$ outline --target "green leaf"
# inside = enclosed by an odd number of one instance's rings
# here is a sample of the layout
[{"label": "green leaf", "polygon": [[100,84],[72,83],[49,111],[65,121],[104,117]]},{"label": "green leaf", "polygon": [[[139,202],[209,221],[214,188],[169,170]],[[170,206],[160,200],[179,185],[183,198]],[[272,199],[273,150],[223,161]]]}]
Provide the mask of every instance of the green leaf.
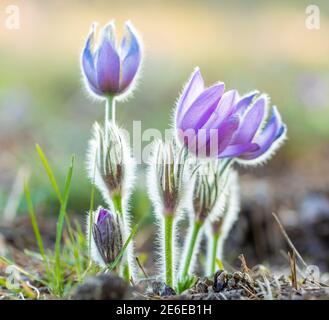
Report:
[{"label": "green leaf", "polygon": [[89,219],[89,228],[88,232],[89,236],[88,243],[88,250],[89,262],[91,262],[91,235],[92,231],[93,215],[94,206],[95,190],[95,183],[96,169],[97,153],[97,149],[96,152],[94,162],[93,179],[91,189],[90,200]]},{"label": "green leaf", "polygon": [[123,246],[123,247],[119,253],[115,260],[107,269],[110,272],[114,270],[119,263],[122,257],[130,242],[138,230],[142,222],[143,221],[141,221],[133,227],[131,232],[129,236]]},{"label": "green leaf", "polygon": [[216,258],[216,263],[219,269],[220,270],[224,270],[224,267],[220,259]]},{"label": "green leaf", "polygon": [[63,276],[61,270],[61,262],[60,258],[61,248],[61,243],[63,227],[64,222],[65,218],[67,204],[69,196],[72,177],[73,173],[74,163],[74,156],[72,156],[71,163],[70,167],[69,167],[66,179],[64,193],[63,201],[61,202],[60,211],[57,223],[56,237],[55,248],[55,266],[56,282],[59,293],[63,293]]},{"label": "green leaf", "polygon": [[62,196],[56,180],[52,170],[47,159],[47,158],[39,145],[40,144],[36,144],[36,149],[42,162],[45,169],[47,173],[51,183],[59,201],[60,202],[62,202]]},{"label": "green leaf", "polygon": [[40,232],[36,216],[32,201],[30,194],[29,186],[27,181],[25,181],[24,186],[24,191],[30,217],[34,233],[37,241],[38,247],[44,263],[47,275],[49,273],[48,263],[45,252],[42,238]]},{"label": "green leaf", "polygon": [[183,292],[188,289],[189,289],[195,285],[198,280],[198,279],[196,276],[192,275],[187,275],[182,278],[179,279],[177,284],[176,289],[177,293],[179,294]]}]

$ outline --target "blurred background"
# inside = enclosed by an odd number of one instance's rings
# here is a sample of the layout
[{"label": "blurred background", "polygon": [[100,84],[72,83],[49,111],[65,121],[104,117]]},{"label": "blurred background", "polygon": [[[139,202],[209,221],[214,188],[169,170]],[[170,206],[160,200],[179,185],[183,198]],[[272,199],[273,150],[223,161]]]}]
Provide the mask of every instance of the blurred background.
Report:
[{"label": "blurred background", "polygon": [[[117,106],[118,122],[130,131],[134,120],[142,120],[142,130],[152,127],[162,130],[168,128],[174,104],[182,87],[196,65],[200,67],[207,84],[220,80],[226,83],[227,88],[236,88],[242,93],[255,89],[269,94],[273,104],[277,105],[288,127],[289,140],[272,161],[263,167],[250,170],[241,170],[242,192],[242,209],[241,216],[227,243],[227,261],[233,265],[238,253],[244,253],[250,263],[266,263],[285,264],[286,243],[270,213],[277,213],[295,244],[307,261],[320,266],[321,270],[329,270],[329,11],[329,1],[311,1],[320,8],[320,29],[310,30],[305,24],[308,1],[222,1],[210,0],[162,1],[158,0],[118,1],[1,0],[0,5],[0,224],[5,240],[18,246],[26,247],[29,225],[22,222],[28,214],[22,192],[23,177],[29,174],[33,200],[40,216],[50,220],[58,214],[58,204],[35,150],[35,143],[39,143],[49,158],[56,174],[62,183],[72,154],[76,154],[76,164],[69,207],[70,212],[82,218],[89,207],[90,187],[84,167],[86,146],[93,122],[103,117],[103,105],[88,98],[82,85],[79,61],[80,53],[92,22],[97,21],[102,25],[115,18],[119,34],[125,21],[130,19],[143,36],[145,51],[143,75],[133,98]],[[141,182],[134,192],[132,208],[135,219],[147,212],[152,220],[150,205]],[[20,27],[16,30],[6,29],[7,7],[15,4],[19,9]],[[138,249],[141,253],[152,250],[145,245],[152,236],[153,228],[146,225],[145,232],[138,234]],[[8,226],[8,220],[16,227],[12,231]],[[138,179],[144,180],[143,169]],[[96,203],[103,203],[98,195]]]}]

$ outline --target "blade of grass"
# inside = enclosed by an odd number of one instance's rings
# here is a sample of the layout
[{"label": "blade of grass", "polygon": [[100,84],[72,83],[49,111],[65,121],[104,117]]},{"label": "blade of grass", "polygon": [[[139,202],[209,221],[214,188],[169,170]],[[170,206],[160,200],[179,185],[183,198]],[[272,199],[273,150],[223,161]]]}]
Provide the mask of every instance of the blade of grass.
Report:
[{"label": "blade of grass", "polygon": [[[24,254],[27,256],[32,258],[43,262],[43,258],[41,254],[37,252],[31,251],[27,249],[24,249]],[[48,265],[49,264],[54,263],[54,259],[53,261],[52,257],[47,256]]]},{"label": "blade of grass", "polygon": [[52,170],[47,159],[47,158],[39,145],[40,144],[36,144],[36,149],[42,162],[45,169],[48,175],[49,179],[58,198],[61,203],[63,201],[61,193],[54,175]]},{"label": "blade of grass", "polygon": [[217,266],[219,269],[220,270],[225,270],[223,265],[220,259],[216,258],[216,262]]},{"label": "blade of grass", "polygon": [[[61,205],[63,201],[63,198],[61,192],[54,174],[52,169],[46,156],[39,144],[36,144],[36,149],[43,165],[45,169],[50,181],[56,195],[60,203]],[[70,222],[67,216],[65,214],[65,218],[69,234],[71,238],[71,242],[73,239],[73,233]]]},{"label": "blade of grass", "polygon": [[86,241],[85,234],[82,229],[80,222],[76,219],[75,218],[74,222],[76,230],[76,238],[78,242],[80,247],[82,246],[86,246]]},{"label": "blade of grass", "polygon": [[75,253],[74,258],[75,258],[75,262],[77,274],[80,274],[80,267],[81,263],[79,257],[77,253],[78,249],[78,245],[75,243],[75,239],[72,227],[69,219],[66,213],[66,204],[63,203],[64,199],[62,195],[56,179],[52,169],[47,158],[40,145],[36,144],[36,149],[38,153],[46,172],[48,176],[52,186],[59,201],[61,206],[61,207],[60,211],[62,208],[65,208],[64,216],[67,227],[68,232],[73,249]]},{"label": "blade of grass", "polygon": [[[78,245],[73,245],[75,244],[70,243],[72,246],[71,253],[72,251],[75,262],[75,268],[77,276],[78,283],[82,281],[82,265],[80,257],[80,249]],[[75,239],[75,243],[78,243],[78,239]]]},{"label": "blade of grass", "polygon": [[91,235],[92,231],[93,215],[94,206],[95,190],[95,182],[96,168],[97,154],[97,150],[96,150],[94,162],[93,177],[92,185],[91,188],[90,201],[89,218],[88,243],[88,249],[89,263],[91,263]]},{"label": "blade of grass", "polygon": [[25,181],[24,184],[24,191],[29,213],[31,220],[32,225],[37,242],[39,250],[43,260],[45,269],[46,270],[46,274],[49,275],[49,270],[47,258],[45,252],[42,238],[40,232],[35,212],[30,194],[29,186],[27,181]]},{"label": "blade of grass", "polygon": [[272,211],[272,215],[277,223],[280,229],[280,230],[285,238],[288,244],[292,250],[296,255],[304,266],[306,268],[308,266],[302,257],[299,253],[294,245],[290,239],[281,222],[277,215],[273,212]]},{"label": "blade of grass", "polygon": [[82,231],[82,229],[80,224],[76,219],[74,222],[76,230],[75,235],[75,241],[78,254],[77,255],[77,262],[79,266],[80,278],[81,282],[83,280],[82,273],[84,269],[85,263],[89,259],[85,255],[86,244],[85,235]]},{"label": "blade of grass", "polygon": [[122,258],[130,242],[138,230],[142,222],[142,220],[134,226],[131,231],[131,232],[119,253],[114,262],[108,267],[108,271],[110,272],[114,270],[117,266]]},{"label": "blade of grass", "polygon": [[61,203],[60,211],[57,223],[56,237],[55,246],[55,269],[57,288],[60,295],[63,291],[62,285],[63,277],[61,270],[61,255],[60,257],[61,249],[61,243],[62,235],[64,220],[66,212],[66,208],[70,192],[70,189],[73,172],[74,164],[74,156],[72,156],[71,164],[68,170],[68,173],[66,179],[64,193],[63,201]]}]

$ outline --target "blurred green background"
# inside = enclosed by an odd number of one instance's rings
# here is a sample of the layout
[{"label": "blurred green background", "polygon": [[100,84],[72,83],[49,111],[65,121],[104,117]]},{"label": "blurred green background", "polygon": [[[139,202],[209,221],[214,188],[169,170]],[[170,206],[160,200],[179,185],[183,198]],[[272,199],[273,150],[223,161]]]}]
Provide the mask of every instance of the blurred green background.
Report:
[{"label": "blurred green background", "polygon": [[[19,199],[20,195],[15,193],[24,173],[31,171],[31,189],[39,212],[51,214],[58,212],[55,197],[35,151],[34,144],[39,143],[49,157],[56,173],[62,181],[72,153],[76,154],[76,165],[69,208],[72,212],[83,213],[89,208],[90,187],[84,167],[86,147],[93,122],[103,117],[103,105],[88,98],[82,85],[79,61],[85,38],[93,21],[98,21],[101,25],[114,18],[120,34],[124,21],[130,19],[143,36],[145,51],[143,74],[133,98],[117,106],[118,123],[130,130],[133,120],[142,120],[142,130],[150,127],[162,129],[168,128],[174,104],[182,87],[195,66],[200,66],[207,84],[220,80],[226,83],[227,88],[236,88],[242,93],[255,89],[269,93],[273,104],[278,106],[289,129],[289,141],[269,166],[280,176],[292,168],[300,167],[305,174],[328,168],[329,144],[329,4],[327,0],[311,2],[320,8],[321,25],[319,30],[308,30],[305,25],[307,1],[217,1],[213,0],[159,1],[81,1],[0,0],[0,213],[8,204],[9,199]],[[9,30],[5,28],[6,6],[16,4],[20,10],[20,30]],[[140,214],[150,209],[143,190],[137,187],[134,197],[134,213]],[[24,201],[19,201],[18,213],[26,212]],[[323,175],[323,182],[329,185],[328,170]]]}]

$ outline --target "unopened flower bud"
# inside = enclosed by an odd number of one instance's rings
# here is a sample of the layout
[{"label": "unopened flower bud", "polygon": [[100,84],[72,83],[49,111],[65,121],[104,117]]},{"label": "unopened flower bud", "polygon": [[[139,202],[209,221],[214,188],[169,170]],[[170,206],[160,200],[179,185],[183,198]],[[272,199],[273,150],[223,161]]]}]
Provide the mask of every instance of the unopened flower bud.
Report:
[{"label": "unopened flower bud", "polygon": [[212,275],[216,269],[216,259],[222,260],[225,241],[229,233],[238,217],[240,206],[240,201],[238,183],[238,175],[236,171],[230,170],[229,172],[226,189],[222,199],[222,206],[213,213],[208,221],[206,234],[208,241],[207,259],[206,270],[207,274]]},{"label": "unopened flower bud", "polygon": [[[93,214],[92,220],[91,233],[91,255],[93,260],[97,263],[102,266],[107,266],[115,261],[115,260],[122,249],[123,244],[122,229],[120,224],[120,220],[118,215],[106,209],[99,207]],[[89,225],[88,231],[90,227]]]},{"label": "unopened flower bud", "polygon": [[187,153],[185,147],[178,147],[173,140],[168,143],[164,143],[161,141],[157,141],[154,146],[154,153],[149,166],[150,167],[149,178],[149,192],[154,203],[163,214],[168,215],[173,215],[182,204],[185,198],[188,181],[187,183],[187,168],[186,164],[187,160]]},{"label": "unopened flower bud", "polygon": [[108,121],[107,137],[102,127],[96,122],[93,129],[93,137],[90,142],[90,146],[88,156],[88,168],[90,180],[95,177],[95,183],[109,204],[116,196],[121,198],[127,197],[132,183],[133,171],[133,162],[130,155],[130,151],[125,141],[124,136],[120,129],[114,124]]},{"label": "unopened flower bud", "polygon": [[218,205],[221,195],[225,189],[227,181],[227,175],[220,172],[218,162],[214,161],[215,162],[209,162],[205,164],[201,164],[195,173],[195,180],[193,192],[193,205],[194,219],[202,224],[203,224],[208,217],[215,209]]}]

